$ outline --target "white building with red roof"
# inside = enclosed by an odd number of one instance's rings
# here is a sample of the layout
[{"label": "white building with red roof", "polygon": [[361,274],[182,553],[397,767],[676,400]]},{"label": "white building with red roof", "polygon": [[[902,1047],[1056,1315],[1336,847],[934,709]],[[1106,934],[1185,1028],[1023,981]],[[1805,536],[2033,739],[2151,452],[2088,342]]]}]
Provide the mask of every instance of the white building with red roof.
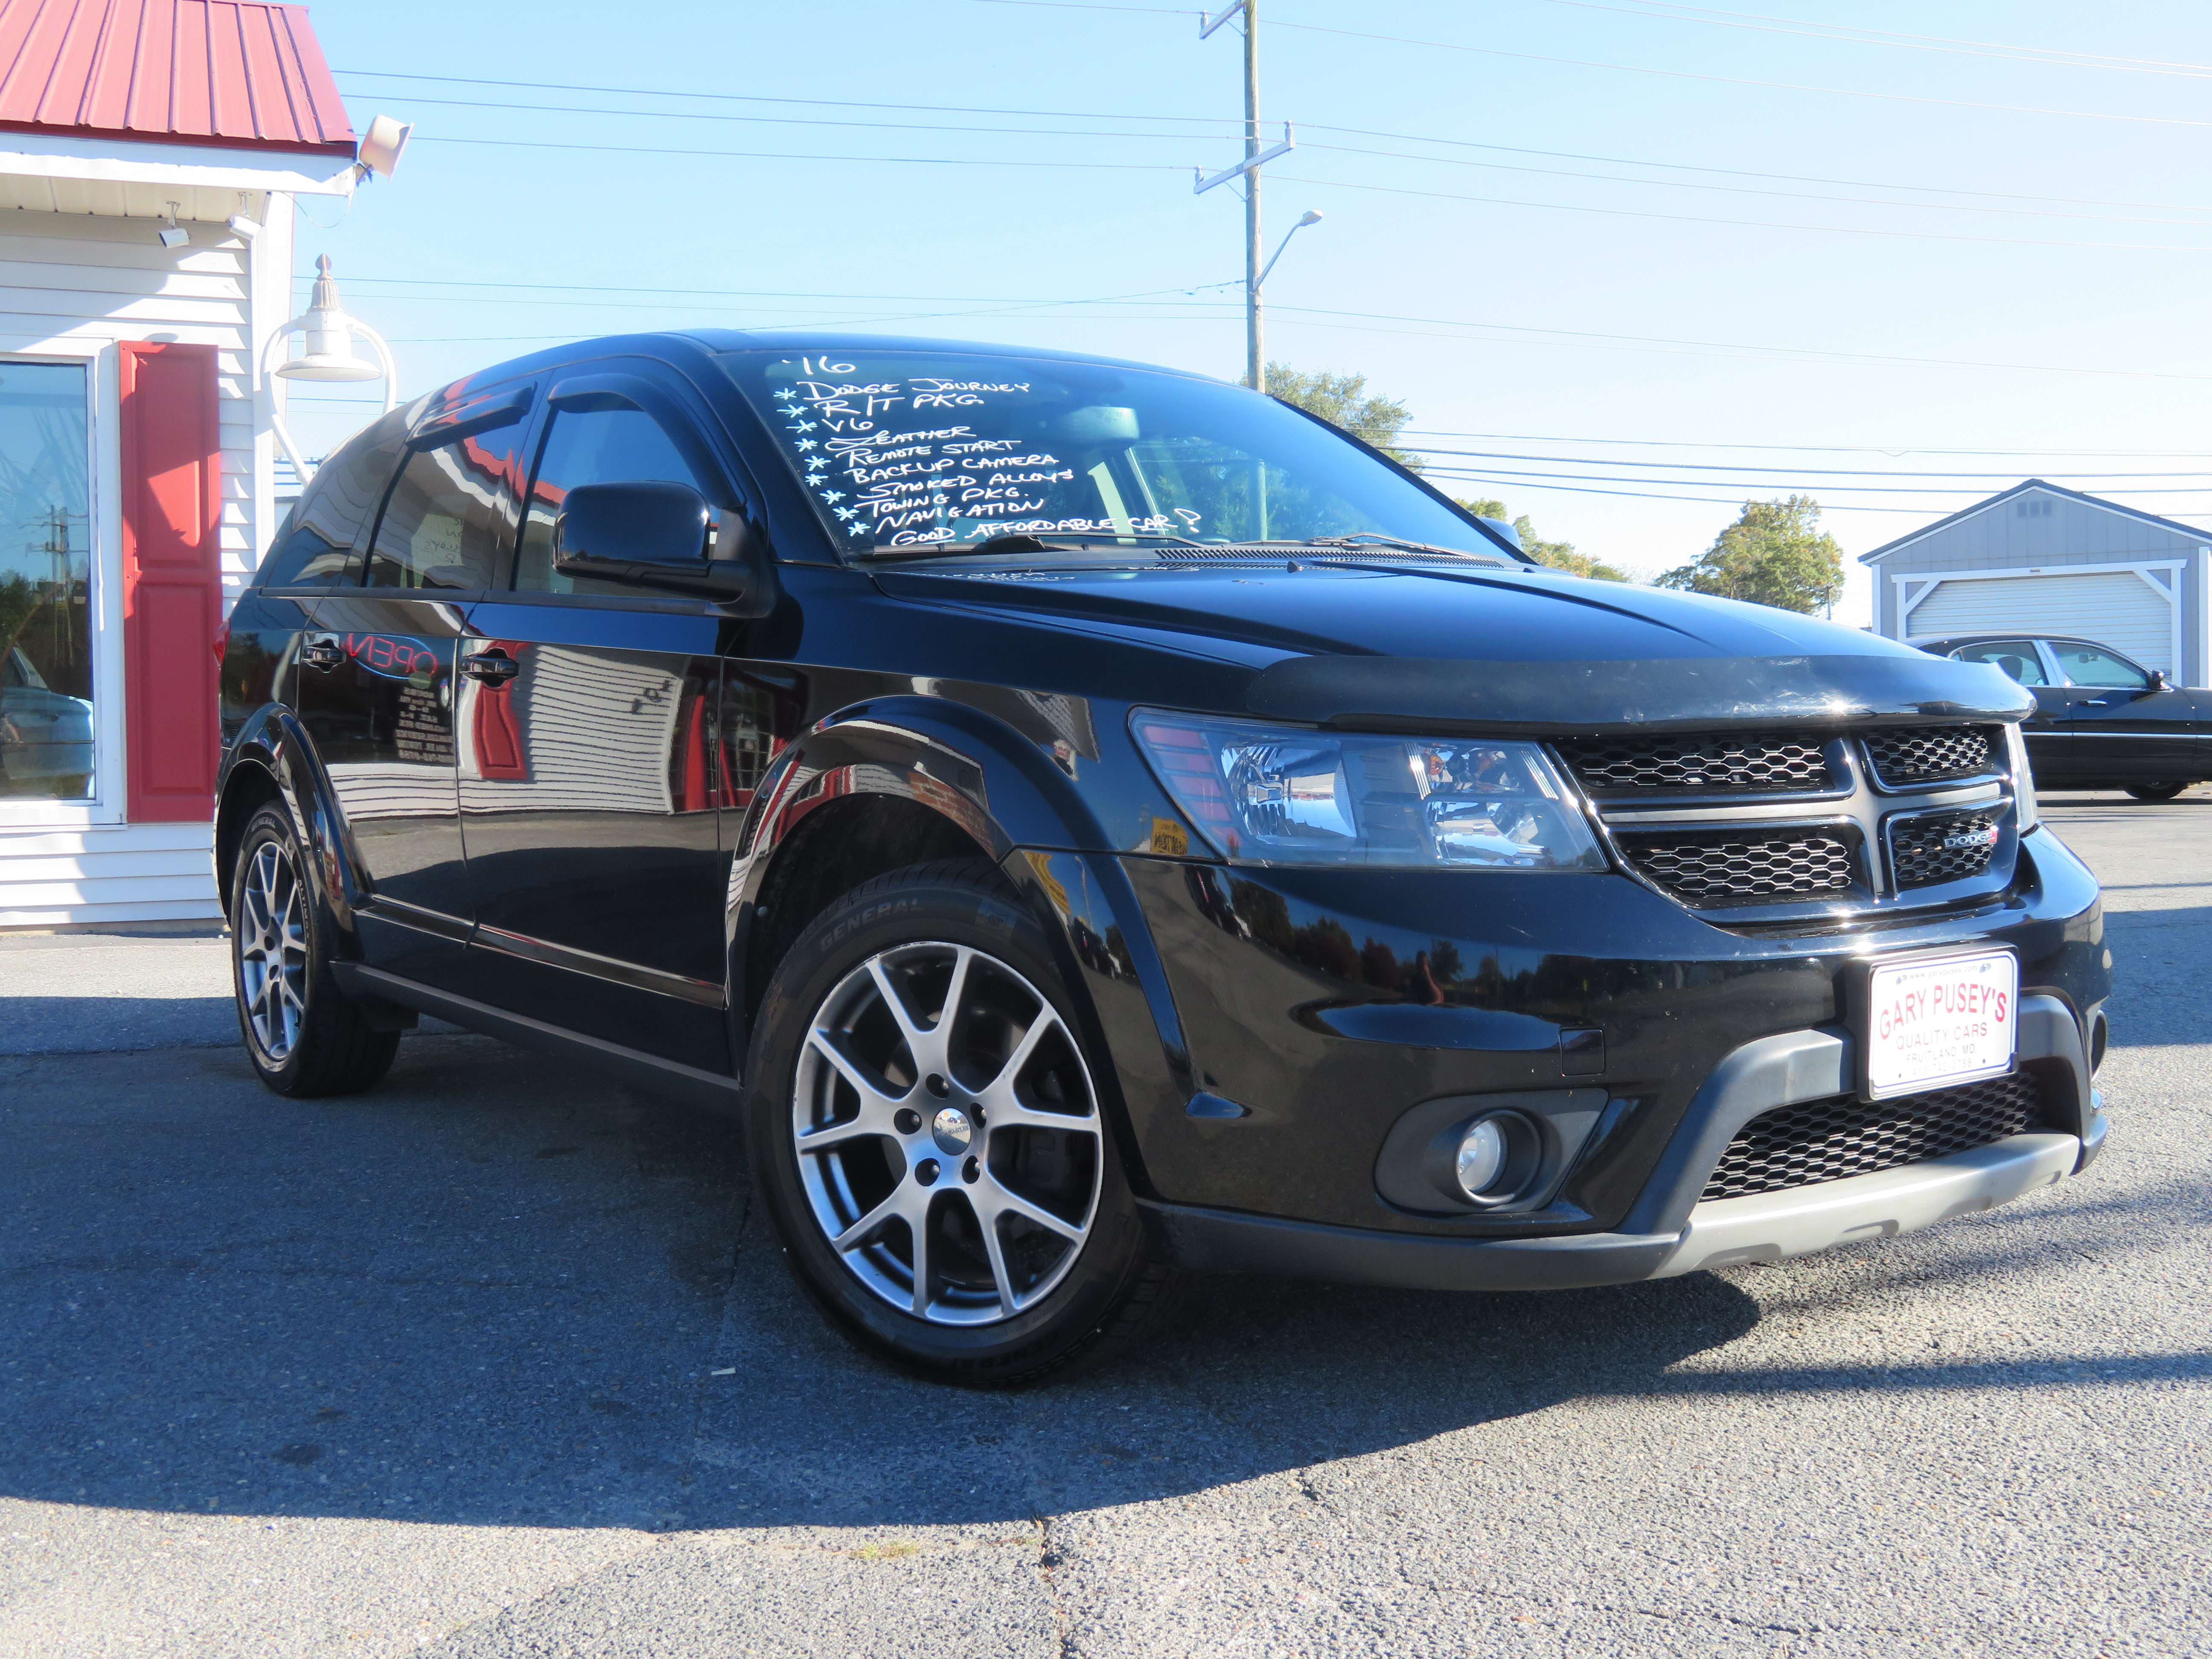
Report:
[{"label": "white building with red roof", "polygon": [[302,7],[241,0],[0,0],[0,928],[215,919],[210,850],[211,797],[218,743],[214,654],[222,617],[275,527],[276,380],[263,385],[255,369],[272,334],[291,317],[294,199],[351,192],[357,142]]}]

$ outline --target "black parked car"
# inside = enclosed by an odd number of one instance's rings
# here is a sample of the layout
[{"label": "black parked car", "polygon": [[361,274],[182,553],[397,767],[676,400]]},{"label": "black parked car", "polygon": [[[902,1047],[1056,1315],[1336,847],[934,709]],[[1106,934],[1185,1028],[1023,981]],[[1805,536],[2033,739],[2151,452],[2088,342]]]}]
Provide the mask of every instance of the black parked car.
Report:
[{"label": "black parked car", "polygon": [[1626,1282],[1887,1236],[2002,1201],[2086,1168],[2106,1133],[2090,1078],[2103,1048],[2109,966],[2094,878],[2037,817],[2017,731],[2032,702],[2006,676],[1787,613],[1551,572],[1388,459],[1285,404],[1194,375],[1016,349],[706,333],[612,339],[526,357],[449,386],[368,428],[319,470],[229,621],[217,851],[247,1051],[270,1088],[300,1097],[369,1087],[423,1012],[744,1117],[753,1173],[803,1281],[848,1332],[912,1367],[974,1383],[1028,1381],[1142,1334],[1182,1270],[1261,1272],[1407,1286],[1532,1289]]},{"label": "black parked car", "polygon": [[2212,777],[2212,690],[2179,688],[2160,671],[2147,670],[2112,648],[2078,637],[2014,633],[1982,635],[1917,643],[1925,652],[1958,660],[1995,665],[2032,692],[2037,707],[2023,727],[2034,775],[2048,789],[2123,789],[2140,800],[2160,803],[2175,799],[2191,785]]}]

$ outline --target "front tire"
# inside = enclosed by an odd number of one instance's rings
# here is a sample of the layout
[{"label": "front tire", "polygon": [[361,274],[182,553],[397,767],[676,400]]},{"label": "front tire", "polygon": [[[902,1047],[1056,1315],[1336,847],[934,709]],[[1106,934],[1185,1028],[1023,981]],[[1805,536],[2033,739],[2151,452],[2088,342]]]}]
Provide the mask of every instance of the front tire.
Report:
[{"label": "front tire", "polygon": [[2187,781],[2161,781],[2124,787],[2126,793],[2137,800],[2148,803],[2160,803],[2170,801],[2179,797],[2190,785]]},{"label": "front tire", "polygon": [[987,1388],[1026,1384],[1131,1346],[1155,1326],[1174,1276],[1150,1249],[1044,931],[989,864],[968,861],[914,866],[863,884],[813,921],[779,965],[754,1024],[745,1124],[754,1177],[803,1284],[854,1339],[903,1367],[943,1381]]},{"label": "front tire", "polygon": [[301,1099],[364,1091],[383,1079],[397,1052],[398,1032],[374,1030],[361,1009],[340,991],[330,969],[330,929],[306,875],[307,863],[289,815],[277,803],[258,808],[246,827],[234,876],[231,925],[235,997],[245,1048],[263,1084],[276,1093]]}]

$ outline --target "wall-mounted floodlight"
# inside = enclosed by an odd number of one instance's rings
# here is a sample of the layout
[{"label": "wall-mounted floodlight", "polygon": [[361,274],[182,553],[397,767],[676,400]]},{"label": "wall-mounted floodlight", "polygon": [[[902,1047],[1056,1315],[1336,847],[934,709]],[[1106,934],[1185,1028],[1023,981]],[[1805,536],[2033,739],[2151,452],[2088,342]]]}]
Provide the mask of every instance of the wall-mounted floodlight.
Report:
[{"label": "wall-mounted floodlight", "polygon": [[157,231],[157,240],[166,248],[173,249],[189,244],[190,234],[178,224],[177,218],[179,204],[171,200],[167,204],[168,213],[167,225]]},{"label": "wall-mounted floodlight", "polygon": [[261,222],[251,216],[252,201],[248,192],[240,191],[238,197],[238,210],[227,220],[228,228],[243,240],[250,241],[258,235],[264,228]]},{"label": "wall-mounted floodlight", "polygon": [[411,135],[412,126],[381,114],[370,121],[367,132],[357,146],[356,173],[362,179],[372,173],[388,179],[392,178]]},{"label": "wall-mounted floodlight", "polygon": [[[395,362],[386,343],[374,331],[343,312],[328,256],[317,260],[317,276],[309,309],[274,332],[263,353],[262,375],[301,380],[357,382],[383,378],[386,383],[384,410],[388,413],[397,406]],[[313,477],[313,469],[300,453],[273,404],[270,415],[272,431],[304,483]],[[275,363],[295,330],[305,334],[303,356]],[[377,362],[366,362],[354,354],[353,338],[356,335],[368,341],[376,356]]]}]

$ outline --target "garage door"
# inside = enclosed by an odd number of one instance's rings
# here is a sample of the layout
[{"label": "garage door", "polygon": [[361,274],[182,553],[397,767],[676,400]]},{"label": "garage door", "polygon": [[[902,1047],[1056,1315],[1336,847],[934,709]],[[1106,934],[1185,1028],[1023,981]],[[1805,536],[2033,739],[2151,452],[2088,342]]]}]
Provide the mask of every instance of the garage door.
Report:
[{"label": "garage door", "polygon": [[1942,581],[1914,608],[1907,620],[1907,637],[1919,639],[1998,631],[2078,636],[2107,645],[2146,667],[2172,671],[2172,604],[2132,572],[2051,574]]}]

